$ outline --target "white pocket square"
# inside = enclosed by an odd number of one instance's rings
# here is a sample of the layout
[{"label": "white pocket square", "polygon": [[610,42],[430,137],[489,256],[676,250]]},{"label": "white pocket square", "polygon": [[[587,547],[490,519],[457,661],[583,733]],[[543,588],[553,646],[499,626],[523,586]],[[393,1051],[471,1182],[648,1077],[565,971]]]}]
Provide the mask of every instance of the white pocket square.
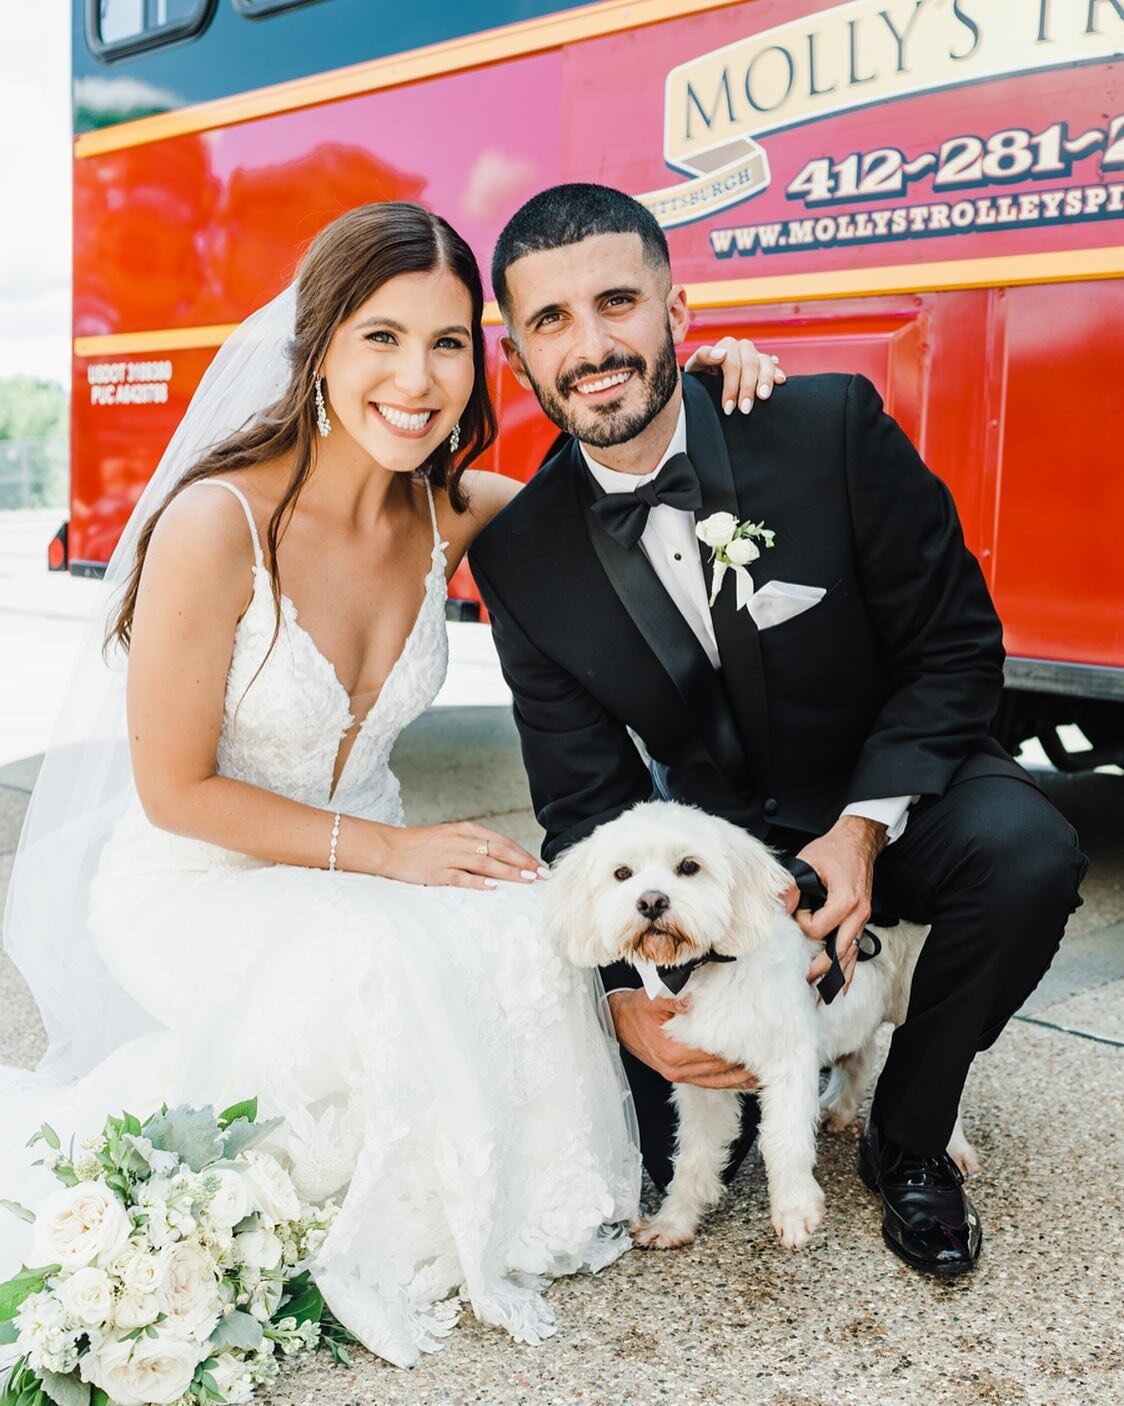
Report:
[{"label": "white pocket square", "polygon": [[783,623],[809,609],[821,601],[826,593],[826,588],[773,580],[766,583],[751,596],[748,609],[759,631],[763,631]]}]

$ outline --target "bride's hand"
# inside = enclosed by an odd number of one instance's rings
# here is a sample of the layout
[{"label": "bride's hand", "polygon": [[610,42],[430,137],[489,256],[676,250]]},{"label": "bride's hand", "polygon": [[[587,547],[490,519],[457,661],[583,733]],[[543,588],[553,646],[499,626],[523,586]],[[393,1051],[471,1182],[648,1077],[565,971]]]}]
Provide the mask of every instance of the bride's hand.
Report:
[{"label": "bride's hand", "polygon": [[743,413],[750,413],[755,398],[768,399],[775,385],[783,384],[787,377],[775,356],[760,353],[752,341],[726,336],[713,346],[705,345],[699,348],[686,363],[684,371],[699,374],[723,374],[722,407],[728,416],[738,404]]},{"label": "bride's hand", "polygon": [[382,834],[386,849],[375,871],[384,876],[415,884],[477,888],[495,888],[500,880],[530,884],[547,873],[540,861],[510,838],[470,821],[424,827],[387,828]]}]

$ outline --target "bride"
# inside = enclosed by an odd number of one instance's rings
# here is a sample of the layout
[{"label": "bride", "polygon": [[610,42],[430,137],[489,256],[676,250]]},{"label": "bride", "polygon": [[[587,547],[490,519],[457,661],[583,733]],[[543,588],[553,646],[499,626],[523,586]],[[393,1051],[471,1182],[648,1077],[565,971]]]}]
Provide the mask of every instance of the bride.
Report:
[{"label": "bride", "polygon": [[[432,702],[446,670],[445,584],[475,536],[519,488],[513,480],[466,468],[495,437],[486,383],[480,277],[470,249],[443,220],[415,205],[382,203],[350,210],[315,239],[294,286],[247,322],[220,351],[130,522],[107,576],[110,605],[93,634],[107,636],[108,668],[93,638],[33,798],[11,884],[4,942],[38,999],[52,1043],[37,1076],[0,1070],[0,1194],[33,1202],[53,1185],[22,1145],[45,1118],[63,1134],[91,1132],[122,1105],[143,1116],[164,1101],[220,1105],[257,1094],[263,1117],[285,1117],[274,1143],[306,1200],[342,1203],[313,1273],[335,1315],[372,1351],[401,1366],[438,1347],[463,1296],[480,1318],[531,1344],[554,1331],[542,1290],[553,1276],[604,1267],[626,1249],[641,1176],[634,1116],[598,991],[549,948],[537,920],[539,861],[511,839],[473,823],[406,827],[388,755],[400,731]],[[0,1224],[0,1279],[16,1269],[26,1226]]]}]

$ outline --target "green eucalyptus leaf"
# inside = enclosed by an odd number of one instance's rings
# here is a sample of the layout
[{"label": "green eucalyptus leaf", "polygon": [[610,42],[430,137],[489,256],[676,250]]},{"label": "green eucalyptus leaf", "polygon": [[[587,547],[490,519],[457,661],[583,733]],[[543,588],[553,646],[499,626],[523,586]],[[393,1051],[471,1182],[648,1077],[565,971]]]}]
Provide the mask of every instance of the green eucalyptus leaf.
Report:
[{"label": "green eucalyptus leaf", "polygon": [[279,1318],[286,1317],[295,1318],[298,1327],[307,1322],[319,1322],[325,1306],[323,1297],[316,1285],[310,1285],[304,1292],[284,1303],[275,1316]]},{"label": "green eucalyptus leaf", "polygon": [[18,1337],[18,1331],[13,1321],[8,1320],[0,1323],[0,1345],[8,1345],[17,1341]]},{"label": "green eucalyptus leaf", "polygon": [[307,1269],[285,1282],[282,1298],[277,1311],[273,1316],[276,1321],[285,1316],[288,1304],[301,1298],[307,1289],[311,1281],[311,1275]]},{"label": "green eucalyptus leaf", "polygon": [[252,1124],[256,1120],[258,1108],[258,1098],[254,1097],[237,1103],[224,1110],[217,1116],[220,1128],[225,1129],[231,1124],[243,1118]]},{"label": "green eucalyptus leaf", "polygon": [[34,1269],[22,1268],[18,1275],[0,1285],[0,1321],[12,1319],[25,1298],[42,1290],[49,1275],[58,1271],[58,1265]]},{"label": "green eucalyptus leaf", "polygon": [[3,1385],[0,1389],[0,1406],[14,1406],[20,1391],[27,1360],[21,1357],[14,1362],[3,1380]]},{"label": "green eucalyptus leaf", "polygon": [[148,1153],[144,1148],[137,1145],[137,1135],[127,1133],[123,1135],[119,1162],[121,1170],[130,1175],[137,1176],[146,1176],[151,1170],[151,1166]]},{"label": "green eucalyptus leaf", "polygon": [[34,1223],[36,1217],[34,1212],[14,1201],[4,1199],[0,1199],[0,1206],[7,1210],[20,1219],[28,1223]]},{"label": "green eucalyptus leaf", "polygon": [[322,1339],[327,1345],[336,1364],[350,1368],[354,1365],[344,1345],[331,1338]]}]

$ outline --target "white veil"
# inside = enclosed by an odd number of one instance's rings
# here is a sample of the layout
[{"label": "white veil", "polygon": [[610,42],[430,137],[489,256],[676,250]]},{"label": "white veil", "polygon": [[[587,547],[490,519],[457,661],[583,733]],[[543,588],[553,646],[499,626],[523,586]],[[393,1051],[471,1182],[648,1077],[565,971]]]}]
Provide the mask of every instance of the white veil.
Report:
[{"label": "white veil", "polygon": [[103,641],[134,563],[138,537],[150,516],[203,453],[282,397],[290,378],[289,346],[295,329],[296,283],[249,317],[219,349],[128,522],[92,603],[82,644],[29,806],[14,863],[4,918],[3,945],[38,1003],[50,1043],[37,1072],[55,1082],[69,1081],[93,1068],[116,1047],[154,1027],[151,1018],[137,1006],[99,958],[88,924],[88,895],[105,843],[134,793],[125,710],[125,654],[116,648],[103,658]]}]

